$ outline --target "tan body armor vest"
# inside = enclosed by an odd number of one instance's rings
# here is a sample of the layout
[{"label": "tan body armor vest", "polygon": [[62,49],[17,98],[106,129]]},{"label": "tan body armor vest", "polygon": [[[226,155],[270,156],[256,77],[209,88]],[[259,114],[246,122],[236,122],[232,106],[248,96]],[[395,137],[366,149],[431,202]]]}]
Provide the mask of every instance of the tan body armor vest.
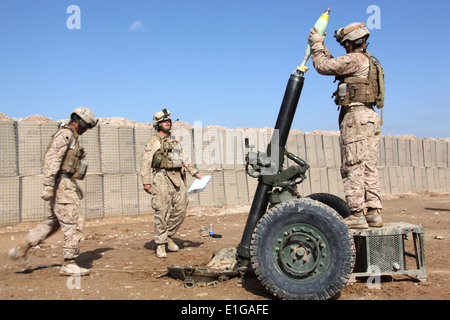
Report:
[{"label": "tan body armor vest", "polygon": [[[78,139],[78,134],[74,132],[72,128],[68,126],[62,127],[69,130],[74,133],[74,142],[68,149],[65,155],[61,166],[60,173],[68,175],[75,179],[81,180],[85,177],[87,170],[87,164],[80,161],[86,156],[83,148],[80,147]],[[47,148],[47,152],[53,142],[54,136],[57,134],[55,133],[52,138]]]},{"label": "tan body armor vest", "polygon": [[377,59],[368,53],[363,53],[369,58],[369,73],[367,78],[345,76],[337,77],[335,78],[340,81],[337,91],[333,95],[335,98],[335,104],[343,106],[348,106],[352,103],[362,103],[367,105],[376,106],[381,109],[384,105],[384,73]]},{"label": "tan body armor vest", "polygon": [[161,169],[181,169],[182,167],[181,150],[181,146],[179,142],[173,139],[169,136],[160,139],[161,146],[155,153],[153,157],[152,164],[152,168]]}]

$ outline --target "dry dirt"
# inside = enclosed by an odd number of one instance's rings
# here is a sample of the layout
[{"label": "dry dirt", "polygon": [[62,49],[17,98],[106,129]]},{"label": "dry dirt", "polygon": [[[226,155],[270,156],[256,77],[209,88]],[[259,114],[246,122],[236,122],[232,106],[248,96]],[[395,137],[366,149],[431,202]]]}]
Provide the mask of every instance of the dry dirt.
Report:
[{"label": "dry dirt", "polygon": [[[237,286],[237,277],[215,286],[196,286],[191,289],[184,288],[183,282],[169,277],[157,278],[167,271],[167,267],[173,264],[199,266],[204,266],[210,261],[213,250],[236,247],[240,240],[250,206],[235,206],[219,208],[191,208],[185,221],[175,239],[180,247],[180,252],[170,252],[167,259],[159,259],[155,257],[153,237],[153,217],[149,215],[140,217],[120,217],[87,221],[78,262],[81,266],[91,269],[91,275],[77,279],[59,276],[58,268],[62,261],[62,235],[59,231],[40,246],[30,250],[29,257],[34,269],[28,273],[6,258],[6,251],[19,243],[30,229],[36,226],[37,222],[20,224],[15,226],[0,228],[0,300],[77,299],[108,300],[114,299],[177,300],[255,300],[262,302],[275,299],[264,288],[256,277],[247,277],[244,287]],[[336,299],[342,300],[383,300],[387,299],[406,300],[416,299],[425,300],[448,300],[450,296],[450,267],[448,263],[450,248],[450,194],[438,194],[423,193],[411,195],[391,196],[383,199],[384,203],[383,219],[387,222],[406,222],[425,226],[425,252],[428,281],[420,282],[409,276],[383,277],[379,289],[369,289],[365,281],[346,285]],[[198,232],[201,226],[211,225],[221,238],[201,238]]]}]

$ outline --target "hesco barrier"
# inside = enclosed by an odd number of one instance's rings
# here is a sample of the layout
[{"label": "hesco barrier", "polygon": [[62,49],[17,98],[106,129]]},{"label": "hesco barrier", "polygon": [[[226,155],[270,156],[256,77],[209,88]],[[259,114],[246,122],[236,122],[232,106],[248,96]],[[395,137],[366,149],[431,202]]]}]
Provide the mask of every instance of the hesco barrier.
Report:
[{"label": "hesco barrier", "polygon": [[[82,136],[80,142],[87,153],[88,176],[78,183],[84,192],[82,209],[87,219],[116,216],[151,214],[151,196],[143,191],[139,173],[141,158],[145,145],[153,133],[152,126],[121,126],[99,125]],[[264,151],[273,133],[269,129],[235,129],[203,128],[194,126],[187,129],[179,128],[174,130],[174,135],[183,142],[185,150],[203,175],[212,175],[212,180],[205,191],[189,196],[190,206],[222,206],[226,204],[246,204],[251,203],[258,181],[246,175],[244,168],[244,139],[249,138],[250,144],[255,146],[255,150]],[[0,225],[5,226],[27,221],[43,220],[49,211],[48,203],[42,200],[42,160],[51,136],[58,129],[58,124],[39,124],[20,121],[1,121],[0,126]],[[384,136],[380,138],[378,167],[382,194],[397,194],[421,191],[450,192],[450,153],[449,142],[439,140]],[[300,193],[305,196],[312,193],[321,192],[331,193],[343,197],[343,188],[340,172],[339,135],[331,133],[301,133],[294,129],[290,134],[287,144],[288,150],[308,162],[311,168],[307,173],[307,178],[299,187]],[[188,177],[188,184],[192,184],[193,178]]]}]

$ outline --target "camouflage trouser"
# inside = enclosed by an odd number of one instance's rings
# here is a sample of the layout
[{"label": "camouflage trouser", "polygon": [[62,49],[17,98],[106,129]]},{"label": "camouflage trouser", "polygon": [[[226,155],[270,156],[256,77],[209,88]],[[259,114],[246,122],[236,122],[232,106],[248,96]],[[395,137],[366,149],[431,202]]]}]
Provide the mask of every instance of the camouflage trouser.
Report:
[{"label": "camouflage trouser", "polygon": [[351,213],[355,213],[368,208],[378,209],[382,208],[377,167],[378,151],[378,144],[380,133],[380,120],[378,115],[375,111],[368,109],[349,113],[344,118],[341,124],[341,135],[340,139],[342,164],[341,169],[341,175],[343,179],[345,196]]},{"label": "camouflage trouser", "polygon": [[180,182],[180,187],[176,187],[162,171],[155,174],[153,181],[153,192],[152,207],[155,211],[154,222],[154,237],[155,243],[160,244],[167,243],[167,238],[175,235],[185,218],[188,202],[187,191],[183,181]]},{"label": "camouflage trouser", "polygon": [[60,228],[62,230],[64,239],[63,246],[63,259],[74,259],[79,255],[80,249],[80,242],[83,236],[83,232],[85,219],[79,210],[80,204],[79,191],[75,183],[69,179],[62,179],[58,186],[50,205],[50,214],[45,221],[41,222],[38,226],[29,232],[25,239],[29,243],[33,246],[35,246],[50,236]]}]

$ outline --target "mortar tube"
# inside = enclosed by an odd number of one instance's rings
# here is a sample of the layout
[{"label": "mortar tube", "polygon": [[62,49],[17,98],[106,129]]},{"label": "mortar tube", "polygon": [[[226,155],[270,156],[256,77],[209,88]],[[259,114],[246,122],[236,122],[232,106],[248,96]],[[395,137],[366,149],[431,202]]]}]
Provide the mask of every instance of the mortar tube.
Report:
[{"label": "mortar tube", "polygon": [[[304,80],[304,73],[299,70],[297,70],[292,73],[288,82],[275,126],[274,135],[278,133],[279,135],[278,139],[274,139],[273,135],[271,141],[278,141],[279,148],[285,148],[299,100],[303,86]],[[245,260],[250,260],[251,256],[250,249],[252,236],[258,222],[265,212],[266,212],[269,201],[269,193],[273,187],[262,183],[261,176],[258,184],[249,214],[241,241],[237,248],[238,261],[237,266],[238,267],[245,265]]]}]

